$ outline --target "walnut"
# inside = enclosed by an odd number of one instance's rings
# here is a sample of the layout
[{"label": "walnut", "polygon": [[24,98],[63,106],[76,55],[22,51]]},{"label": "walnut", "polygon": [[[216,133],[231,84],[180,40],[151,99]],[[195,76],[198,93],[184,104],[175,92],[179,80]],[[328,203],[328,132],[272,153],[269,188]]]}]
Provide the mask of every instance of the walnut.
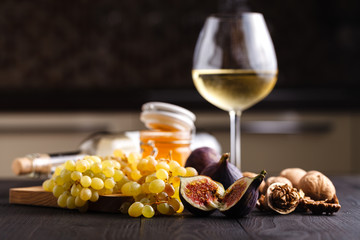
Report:
[{"label": "walnut", "polygon": [[283,214],[288,214],[294,211],[297,207],[299,203],[303,196],[303,193],[292,187],[287,184],[281,183],[274,183],[269,186],[267,190],[266,195],[261,195],[257,202],[257,206],[260,210],[265,211],[272,210],[278,213]]},{"label": "walnut", "polygon": [[271,184],[276,183],[283,183],[287,184],[292,187],[292,184],[289,179],[285,178],[286,177],[277,176],[274,176],[267,178],[265,186],[263,189],[263,191],[261,193],[265,195],[268,188]]},{"label": "walnut", "polygon": [[288,179],[289,179],[293,186],[294,187],[299,189],[299,182],[302,177],[307,173],[306,171],[300,168],[286,168],[280,172],[280,176],[284,177]]},{"label": "walnut", "polygon": [[328,200],[332,200],[336,195],[336,191],[334,186],[330,179],[320,172],[316,171],[311,171],[307,173],[300,179],[299,186],[299,188],[303,190],[306,196],[308,196],[313,200],[317,201]]},{"label": "walnut", "polygon": [[309,198],[305,198],[301,199],[301,205],[305,206],[308,209],[314,214],[320,214],[324,213],[327,215],[332,214],[335,212],[339,211],[341,207],[341,206],[336,196],[336,194],[332,200],[319,201],[315,201]]}]

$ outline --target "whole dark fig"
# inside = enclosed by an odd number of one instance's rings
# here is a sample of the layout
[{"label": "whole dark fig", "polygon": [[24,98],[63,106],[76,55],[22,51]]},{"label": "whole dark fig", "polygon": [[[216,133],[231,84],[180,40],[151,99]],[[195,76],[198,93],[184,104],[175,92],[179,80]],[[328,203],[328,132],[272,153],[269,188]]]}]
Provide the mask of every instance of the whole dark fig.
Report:
[{"label": "whole dark fig", "polygon": [[220,161],[211,163],[199,174],[204,175],[211,177],[214,180],[220,182],[224,187],[226,189],[237,180],[241,178],[243,176],[241,172],[236,166],[229,162],[229,153],[224,153],[221,158]]},{"label": "whole dark fig", "polygon": [[219,183],[206,176],[199,175],[192,177],[180,177],[180,198],[185,208],[195,215],[202,216],[206,216],[212,213],[218,208],[219,204],[219,200],[225,191],[222,185]]},{"label": "whole dark fig", "polygon": [[212,163],[217,162],[219,161],[220,157],[216,150],[213,149],[209,147],[201,147],[192,151],[187,160],[185,164],[185,167],[191,167],[195,168],[198,172],[199,173],[208,165]]},{"label": "whole dark fig", "polygon": [[226,191],[222,199],[220,204],[219,209],[222,213],[229,217],[243,217],[250,213],[255,206],[257,201],[259,192],[258,188],[262,182],[266,175],[266,171],[262,171],[260,174],[253,178],[249,177],[243,177],[239,179],[230,186]]}]

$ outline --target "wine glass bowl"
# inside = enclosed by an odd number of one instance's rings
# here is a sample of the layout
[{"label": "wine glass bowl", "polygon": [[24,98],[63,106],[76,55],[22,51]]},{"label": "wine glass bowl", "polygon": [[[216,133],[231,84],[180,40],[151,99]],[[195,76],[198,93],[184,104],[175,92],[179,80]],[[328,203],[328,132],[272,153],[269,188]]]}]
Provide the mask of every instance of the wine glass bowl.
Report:
[{"label": "wine glass bowl", "polygon": [[206,20],[197,42],[194,54],[192,75],[195,87],[202,96],[209,102],[219,108],[229,112],[230,116],[231,130],[231,149],[230,154],[231,160],[240,170],[240,118],[242,111],[252,106],[263,99],[272,91],[277,79],[277,62],[273,44],[262,14],[258,13],[241,13],[243,14],[231,15],[218,14],[209,16]]}]

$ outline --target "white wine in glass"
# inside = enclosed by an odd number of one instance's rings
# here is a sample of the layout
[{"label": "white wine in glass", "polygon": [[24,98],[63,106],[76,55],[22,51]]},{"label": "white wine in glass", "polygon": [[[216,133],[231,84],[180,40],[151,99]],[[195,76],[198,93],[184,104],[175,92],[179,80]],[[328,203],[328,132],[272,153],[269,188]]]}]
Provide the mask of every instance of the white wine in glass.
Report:
[{"label": "white wine in glass", "polygon": [[267,96],[272,90],[277,80],[277,64],[276,57],[273,45],[263,17],[260,13],[244,13],[235,15],[221,15],[219,14],[208,17],[198,39],[194,55],[193,69],[192,74],[195,86],[200,94],[209,102],[219,108],[229,112],[230,116],[231,143],[230,156],[231,162],[241,169],[240,122],[240,118],[242,111],[252,106]]}]

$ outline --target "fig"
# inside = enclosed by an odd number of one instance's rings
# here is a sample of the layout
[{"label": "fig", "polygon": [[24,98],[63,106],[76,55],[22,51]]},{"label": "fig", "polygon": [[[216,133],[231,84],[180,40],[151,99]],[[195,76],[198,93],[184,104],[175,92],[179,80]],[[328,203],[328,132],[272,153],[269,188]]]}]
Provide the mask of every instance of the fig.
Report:
[{"label": "fig", "polygon": [[248,214],[255,207],[258,196],[258,188],[265,176],[266,171],[262,171],[260,174],[253,178],[247,177],[243,177],[234,182],[225,192],[225,190],[222,184],[213,180],[209,176],[200,175],[192,177],[180,177],[180,197],[186,209],[188,209],[192,214],[204,216],[211,214],[217,209],[221,211],[225,215],[229,217],[242,217]]},{"label": "fig", "polygon": [[208,176],[214,180],[220,182],[224,187],[226,189],[231,185],[237,180],[241,178],[243,176],[240,170],[233,164],[229,162],[229,153],[224,153],[221,158],[220,161],[211,163],[205,167],[205,169],[199,174]]},{"label": "fig", "polygon": [[225,191],[221,183],[212,180],[210,177],[198,175],[199,176],[187,177],[180,177],[180,198],[186,209],[192,213],[196,215],[204,216],[209,215],[214,212],[217,208],[219,204],[219,200]]},{"label": "fig", "polygon": [[185,167],[191,167],[195,168],[198,172],[199,173],[201,173],[206,166],[210,164],[218,162],[220,158],[220,156],[217,152],[217,151],[212,148],[208,147],[201,147],[192,151],[188,158],[187,159],[185,165]]},{"label": "fig", "polygon": [[265,178],[266,172],[264,169],[260,174],[252,178],[250,177],[243,177],[234,182],[225,192],[224,196],[222,199],[219,209],[222,213],[229,217],[243,217],[250,213],[255,206],[258,198],[259,194],[258,188]]}]

